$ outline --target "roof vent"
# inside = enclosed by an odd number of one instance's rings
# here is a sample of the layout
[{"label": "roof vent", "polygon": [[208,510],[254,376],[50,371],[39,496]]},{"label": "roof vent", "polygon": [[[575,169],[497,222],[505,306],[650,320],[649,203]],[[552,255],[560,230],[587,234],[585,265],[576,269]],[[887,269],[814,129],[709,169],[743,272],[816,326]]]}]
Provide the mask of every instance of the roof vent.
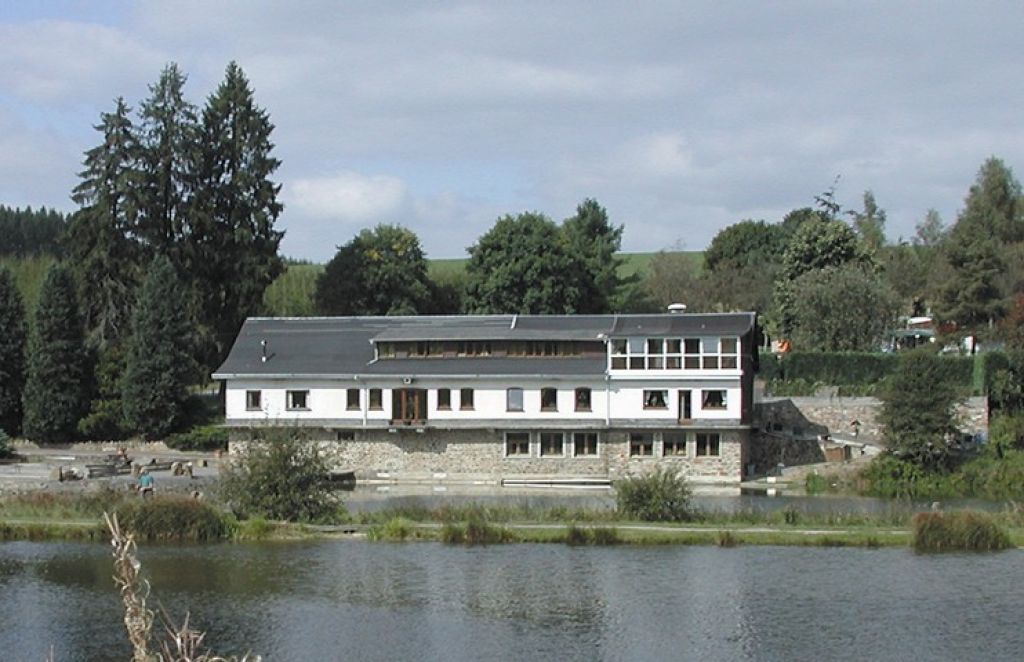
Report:
[{"label": "roof vent", "polygon": [[264,338],[260,343],[262,351],[261,362],[265,363],[268,359],[267,349],[268,345],[268,341]]},{"label": "roof vent", "polygon": [[668,312],[674,314],[681,314],[686,312],[687,306],[682,303],[673,303],[667,306]]}]

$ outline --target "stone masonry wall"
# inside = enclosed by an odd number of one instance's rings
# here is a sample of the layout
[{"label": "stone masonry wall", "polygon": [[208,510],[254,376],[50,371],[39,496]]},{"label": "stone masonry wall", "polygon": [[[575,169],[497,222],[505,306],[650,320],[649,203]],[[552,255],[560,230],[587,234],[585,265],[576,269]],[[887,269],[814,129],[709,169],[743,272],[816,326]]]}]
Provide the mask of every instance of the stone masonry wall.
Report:
[{"label": "stone masonry wall", "polygon": [[[876,418],[882,402],[876,398],[862,397],[793,397],[792,401],[810,421],[826,426],[833,437],[847,438],[852,436],[851,422],[855,420],[860,422],[859,440],[881,443],[883,438],[881,427]],[[983,397],[971,397],[958,410],[965,431],[972,433],[987,433],[988,427],[987,400]]]},{"label": "stone masonry wall", "polygon": [[[696,457],[695,441],[690,440],[687,456],[662,456],[662,442],[655,441],[654,455],[649,457],[629,457],[628,433],[624,431],[602,432],[597,457],[504,457],[504,433],[496,430],[437,430],[428,428],[421,433],[408,429],[399,429],[393,433],[383,430],[356,430],[352,440],[338,440],[337,431],[326,429],[306,430],[326,453],[333,468],[340,471],[354,471],[358,480],[426,481],[469,480],[496,483],[505,478],[605,478],[614,480],[625,476],[645,474],[659,466],[671,466],[697,482],[739,482],[747,451],[747,430],[722,430],[719,457]],[[247,431],[237,431],[232,435],[231,450],[236,451],[249,439]]]}]

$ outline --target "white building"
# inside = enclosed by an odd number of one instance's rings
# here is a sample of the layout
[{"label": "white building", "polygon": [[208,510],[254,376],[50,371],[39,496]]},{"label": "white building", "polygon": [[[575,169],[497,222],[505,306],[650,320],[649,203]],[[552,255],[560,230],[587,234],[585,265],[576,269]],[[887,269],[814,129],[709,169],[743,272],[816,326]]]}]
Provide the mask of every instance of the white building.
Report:
[{"label": "white building", "polygon": [[212,377],[227,381],[226,415],[234,443],[250,439],[255,428],[299,426],[328,446],[338,469],[355,471],[360,478],[510,480],[611,479],[667,463],[699,481],[738,482],[748,455],[753,372],[756,358],[754,313],[714,314],[300,318],[253,318],[246,321],[225,363]]}]

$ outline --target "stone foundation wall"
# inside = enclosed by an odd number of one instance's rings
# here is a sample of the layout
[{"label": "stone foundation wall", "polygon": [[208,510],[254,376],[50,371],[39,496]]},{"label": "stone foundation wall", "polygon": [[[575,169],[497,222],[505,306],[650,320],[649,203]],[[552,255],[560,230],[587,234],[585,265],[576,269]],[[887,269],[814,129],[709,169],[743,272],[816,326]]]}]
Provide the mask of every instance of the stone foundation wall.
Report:
[{"label": "stone foundation wall", "polygon": [[[334,470],[354,472],[357,480],[431,481],[456,480],[477,480],[496,483],[506,478],[605,478],[613,480],[626,476],[644,474],[660,466],[670,466],[697,482],[739,482],[748,451],[748,430],[720,430],[720,456],[696,457],[695,441],[689,440],[687,456],[663,456],[662,442],[656,438],[653,457],[629,457],[628,431],[601,432],[598,457],[506,457],[503,432],[496,430],[424,430],[421,434],[412,429],[399,429],[393,433],[383,430],[356,430],[352,439],[339,440],[337,430],[312,428],[303,430],[324,450]],[[248,430],[233,431],[230,447],[235,453],[251,439]],[[570,442],[567,438],[566,450],[571,453]]]}]

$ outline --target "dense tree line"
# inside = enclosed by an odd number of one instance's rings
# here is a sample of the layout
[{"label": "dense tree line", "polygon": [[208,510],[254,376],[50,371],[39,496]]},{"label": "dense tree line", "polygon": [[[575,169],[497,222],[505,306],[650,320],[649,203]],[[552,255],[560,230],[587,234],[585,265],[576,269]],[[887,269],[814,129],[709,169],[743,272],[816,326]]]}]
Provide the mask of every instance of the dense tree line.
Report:
[{"label": "dense tree line", "polygon": [[64,214],[44,207],[34,210],[30,207],[21,209],[0,205],[0,256],[10,256],[23,257],[41,255],[57,255],[60,251],[60,238],[67,227],[68,221]]},{"label": "dense tree line", "polygon": [[0,272],[0,319],[13,330],[0,345],[0,376],[7,377],[0,392],[0,424],[42,441],[66,440],[77,435],[110,438],[135,433],[159,437],[182,425],[188,389],[221,362],[245,317],[258,311],[265,288],[284,270],[277,249],[283,233],[274,227],[282,209],[273,175],[280,163],[273,155],[272,124],[266,111],[256,105],[249,82],[237,63],[228,64],[224,79],[200,110],[184,97],[186,77],[173,63],[165,68],[136,113],[120,97],[95,127],[101,137],[97,146],[87,151],[72,198],[80,207],[68,222],[51,212],[24,213],[5,209],[0,222],[18,225],[14,237],[33,236],[34,243],[19,239],[18,252],[52,250],[57,236],[65,261],[52,267],[41,288],[26,351],[19,340],[20,300],[8,293],[9,275]]}]

